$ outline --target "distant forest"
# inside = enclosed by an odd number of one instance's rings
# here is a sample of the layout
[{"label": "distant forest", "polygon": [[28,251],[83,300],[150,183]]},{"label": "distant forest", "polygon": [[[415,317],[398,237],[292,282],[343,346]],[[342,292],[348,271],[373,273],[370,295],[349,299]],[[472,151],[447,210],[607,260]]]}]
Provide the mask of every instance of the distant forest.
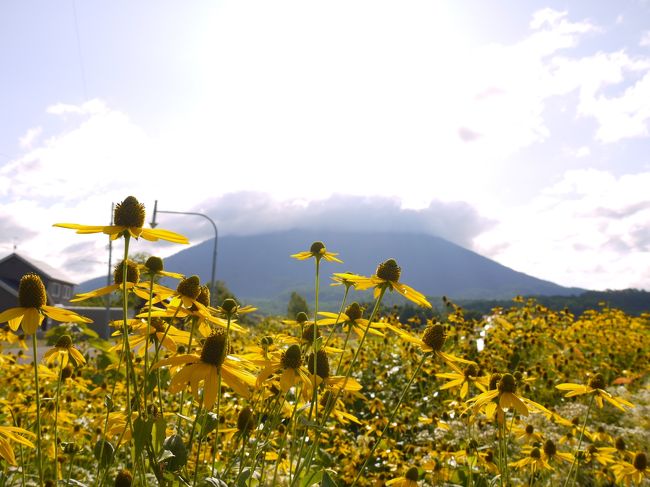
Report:
[{"label": "distant forest", "polygon": [[[606,307],[619,309],[630,315],[638,316],[644,313],[650,313],[650,292],[636,289],[626,289],[622,290],[589,291],[573,296],[523,296],[524,300],[531,298],[535,299],[539,304],[553,310],[560,311],[566,310],[576,316],[582,315],[586,310]],[[509,308],[523,305],[512,300],[473,300],[453,300],[454,304],[462,308],[466,317],[479,318],[490,313],[496,307]],[[429,300],[434,306],[433,310],[426,312],[408,304],[393,307],[394,311],[399,314],[402,320],[407,320],[416,315],[422,318],[434,316],[444,316],[450,311],[450,307],[445,304],[445,298],[433,298]]]}]

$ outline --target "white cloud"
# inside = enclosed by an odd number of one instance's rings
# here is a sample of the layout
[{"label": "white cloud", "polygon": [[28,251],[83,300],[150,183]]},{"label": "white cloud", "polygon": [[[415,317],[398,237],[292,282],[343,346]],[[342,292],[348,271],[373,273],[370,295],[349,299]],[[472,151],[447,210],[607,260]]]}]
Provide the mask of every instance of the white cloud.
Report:
[{"label": "white cloud", "polygon": [[515,209],[504,209],[501,223],[474,240],[478,249],[501,263],[530,274],[566,285],[595,289],[634,287],[650,288],[650,272],[647,263],[650,253],[650,204],[647,199],[647,189],[650,184],[650,172],[623,175],[618,178],[607,171],[591,170],[568,171],[561,181],[546,190],[529,204]]},{"label": "white cloud", "polygon": [[588,156],[591,155],[591,151],[589,147],[587,146],[581,146],[576,150],[574,154],[576,158],[583,158]]},{"label": "white cloud", "polygon": [[24,149],[29,149],[32,145],[38,138],[42,132],[42,127],[37,127],[33,128],[30,128],[19,140],[20,147]]},{"label": "white cloud", "polygon": [[639,42],[640,47],[650,47],[650,30],[648,30],[643,33]]}]

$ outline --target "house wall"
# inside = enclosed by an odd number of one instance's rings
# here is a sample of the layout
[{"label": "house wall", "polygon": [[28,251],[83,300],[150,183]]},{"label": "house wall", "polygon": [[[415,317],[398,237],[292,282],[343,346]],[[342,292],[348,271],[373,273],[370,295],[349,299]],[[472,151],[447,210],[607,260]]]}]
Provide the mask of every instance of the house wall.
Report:
[{"label": "house wall", "polygon": [[18,304],[16,296],[10,293],[4,289],[0,288],[0,312],[5,310],[9,308],[16,307]]},{"label": "house wall", "polygon": [[[46,288],[48,299],[48,304],[53,305],[57,304],[68,305],[74,293],[74,288],[72,284],[49,278],[40,271],[39,269],[16,257],[11,257],[0,263],[0,278],[9,283],[16,289],[22,276],[31,272],[38,274],[41,278]],[[14,297],[14,302],[8,307],[17,306]]]}]

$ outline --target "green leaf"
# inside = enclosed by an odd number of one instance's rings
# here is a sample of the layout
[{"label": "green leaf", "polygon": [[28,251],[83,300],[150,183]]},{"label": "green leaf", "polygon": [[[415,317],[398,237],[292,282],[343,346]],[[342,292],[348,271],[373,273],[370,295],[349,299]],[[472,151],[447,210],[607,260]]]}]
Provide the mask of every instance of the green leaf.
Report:
[{"label": "green leaf", "polygon": [[243,469],[239,478],[237,482],[237,486],[240,487],[246,487],[247,483],[248,480],[251,474],[251,470],[247,467],[247,468]]},{"label": "green leaf", "polygon": [[317,471],[311,470],[303,477],[303,479],[301,483],[301,487],[309,487],[320,482],[323,477],[324,471],[322,470]]},{"label": "green leaf", "polygon": [[174,458],[176,456],[169,450],[164,449],[158,459],[158,461],[159,463],[164,461],[170,459]]},{"label": "green leaf", "polygon": [[152,428],[152,440],[153,444],[154,452],[158,452],[162,447],[166,434],[166,426],[167,428],[166,420],[162,416],[154,421]]},{"label": "green leaf", "polygon": [[323,487],[338,487],[336,482],[333,480],[332,475],[334,475],[334,472],[330,470],[325,470],[323,474],[323,476],[322,481],[320,485]]},{"label": "green leaf", "polygon": [[153,423],[152,419],[145,421],[140,417],[137,417],[133,422],[133,426],[134,432],[133,436],[135,447],[136,455],[139,456],[143,451],[145,446],[149,441],[151,439],[151,435]]}]

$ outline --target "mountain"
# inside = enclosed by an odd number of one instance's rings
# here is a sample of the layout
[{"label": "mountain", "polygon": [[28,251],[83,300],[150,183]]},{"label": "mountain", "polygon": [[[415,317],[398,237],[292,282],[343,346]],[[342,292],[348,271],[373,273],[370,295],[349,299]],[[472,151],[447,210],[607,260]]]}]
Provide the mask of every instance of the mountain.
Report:
[{"label": "mountain", "polygon": [[[579,294],[585,290],[577,288],[568,288],[518,272],[453,243],[434,236],[398,233],[348,233],[324,231],[295,230],[279,233],[248,236],[228,236],[219,238],[216,278],[225,282],[234,294],[247,303],[281,299],[286,303],[291,292],[298,291],[309,299],[313,298],[314,278],[314,260],[302,261],[292,259],[289,255],[308,249],[313,241],[323,241],[329,251],[338,253],[344,264],[321,261],[321,296],[323,300],[340,298],[342,290],[328,286],[331,272],[352,272],[364,275],[374,274],[377,264],[389,258],[395,258],[402,269],[401,280],[428,296],[447,296],[457,299],[506,299],[519,295],[550,295],[563,296]],[[165,269],[190,275],[199,275],[203,283],[210,280],[214,240],[209,240],[165,258]],[[83,282],[76,292],[83,292],[105,285],[106,276]],[[367,300],[372,296],[365,293]]]}]

